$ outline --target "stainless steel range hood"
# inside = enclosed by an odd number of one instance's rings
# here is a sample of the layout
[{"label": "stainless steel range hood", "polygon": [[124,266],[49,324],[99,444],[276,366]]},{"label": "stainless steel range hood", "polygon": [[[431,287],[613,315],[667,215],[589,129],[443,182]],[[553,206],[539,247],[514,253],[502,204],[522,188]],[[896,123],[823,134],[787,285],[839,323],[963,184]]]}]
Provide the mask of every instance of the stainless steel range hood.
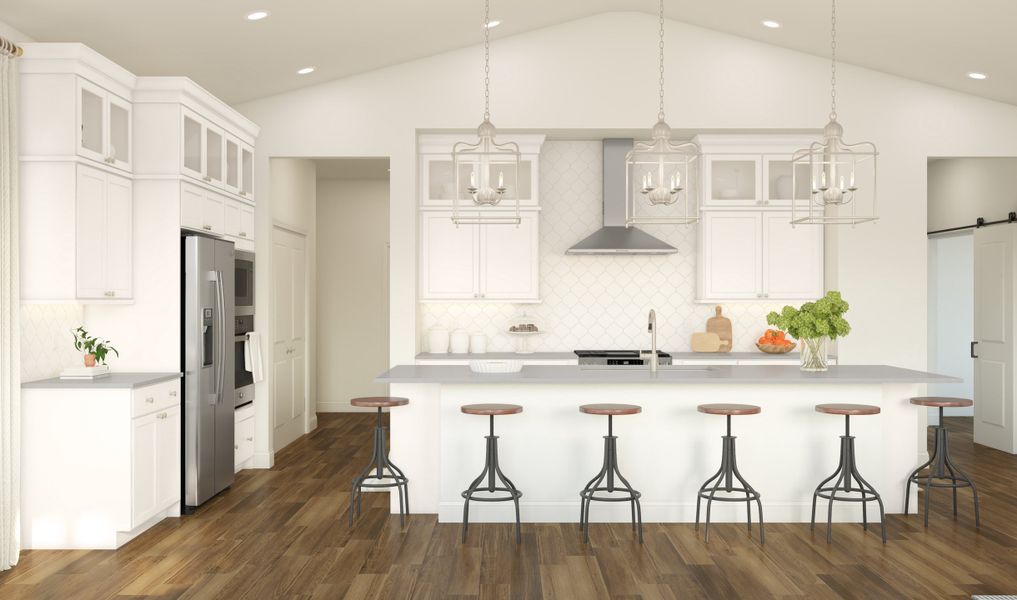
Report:
[{"label": "stainless steel range hood", "polygon": [[625,156],[632,148],[634,142],[630,139],[603,139],[603,227],[567,250],[565,254],[669,254],[676,253],[677,249],[635,227],[625,227],[626,177]]}]

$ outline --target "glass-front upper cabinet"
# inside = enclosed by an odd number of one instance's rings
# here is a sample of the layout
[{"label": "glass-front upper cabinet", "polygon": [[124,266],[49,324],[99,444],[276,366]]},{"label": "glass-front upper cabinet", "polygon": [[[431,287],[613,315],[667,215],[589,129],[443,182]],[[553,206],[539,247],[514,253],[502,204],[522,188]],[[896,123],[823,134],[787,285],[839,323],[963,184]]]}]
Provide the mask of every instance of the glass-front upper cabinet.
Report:
[{"label": "glass-front upper cabinet", "polygon": [[760,183],[762,161],[760,155],[745,155],[722,154],[704,156],[704,172],[703,201],[705,206],[714,207],[734,207],[755,206],[761,204]]},{"label": "glass-front upper cabinet", "polygon": [[253,171],[254,153],[253,148],[245,144],[241,144],[240,157],[240,169],[241,169],[239,194],[244,197],[250,200],[254,201],[253,186],[254,175]]},{"label": "glass-front upper cabinet", "polygon": [[796,168],[796,173],[792,173],[791,162],[788,155],[765,155],[763,159],[763,176],[764,184],[762,204],[773,206],[790,206],[795,198],[808,198],[811,184],[808,164],[799,164]]},{"label": "glass-front upper cabinet", "polygon": [[80,156],[129,171],[131,167],[131,103],[85,79],[78,78],[78,86],[77,121],[79,134],[77,141],[77,152]]},{"label": "glass-front upper cabinet", "polygon": [[239,193],[240,185],[240,142],[231,136],[227,135],[225,141],[225,174],[224,185],[227,191],[234,193]]},{"label": "glass-front upper cabinet", "polygon": [[[506,189],[504,197],[507,201],[519,198],[520,204],[525,205],[536,204],[536,170],[534,166],[536,156],[523,155],[519,161],[517,174],[515,166],[496,164],[487,166],[488,174],[486,181],[494,182],[501,181]],[[448,204],[456,197],[456,180],[454,176],[454,163],[450,157],[443,155],[422,155],[423,184],[422,199],[425,203]],[[458,199],[462,201],[470,200],[469,192],[465,189],[473,177],[476,182],[485,180],[480,173],[474,173],[477,166],[460,162]]]},{"label": "glass-front upper cabinet", "polygon": [[212,184],[218,187],[223,187],[224,183],[224,146],[225,138],[223,132],[219,129],[210,125],[205,125],[205,174],[204,181]]},{"label": "glass-front upper cabinet", "polygon": [[182,124],[182,155],[181,170],[183,174],[202,180],[204,176],[204,123],[200,118],[184,110]]}]

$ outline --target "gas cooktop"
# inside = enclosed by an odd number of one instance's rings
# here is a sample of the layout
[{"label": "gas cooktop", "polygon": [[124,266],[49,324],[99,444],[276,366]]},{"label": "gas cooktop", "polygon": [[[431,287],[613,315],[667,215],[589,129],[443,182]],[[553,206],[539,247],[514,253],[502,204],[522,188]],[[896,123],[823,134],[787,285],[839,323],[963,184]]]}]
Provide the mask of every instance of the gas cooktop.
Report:
[{"label": "gas cooktop", "polygon": [[[575,350],[580,365],[643,365],[648,364],[650,350]],[[657,351],[658,365],[672,365],[672,355],[661,351]]]}]

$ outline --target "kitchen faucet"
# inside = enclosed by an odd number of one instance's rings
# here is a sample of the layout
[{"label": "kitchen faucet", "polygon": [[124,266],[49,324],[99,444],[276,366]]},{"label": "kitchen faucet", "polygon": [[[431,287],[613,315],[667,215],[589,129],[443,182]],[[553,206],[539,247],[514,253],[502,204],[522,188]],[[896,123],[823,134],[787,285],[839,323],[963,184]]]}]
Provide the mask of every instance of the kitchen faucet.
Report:
[{"label": "kitchen faucet", "polygon": [[651,309],[648,316],[648,331],[651,337],[650,366],[651,373],[656,373],[658,369],[657,347],[656,340],[656,318],[655,311]]}]

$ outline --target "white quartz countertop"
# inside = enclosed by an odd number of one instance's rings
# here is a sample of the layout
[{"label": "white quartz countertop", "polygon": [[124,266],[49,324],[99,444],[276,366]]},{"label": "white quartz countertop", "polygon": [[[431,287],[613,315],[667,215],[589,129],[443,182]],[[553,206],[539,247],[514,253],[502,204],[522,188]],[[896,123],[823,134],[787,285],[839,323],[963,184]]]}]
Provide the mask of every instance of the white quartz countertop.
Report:
[{"label": "white quartz countertop", "polygon": [[374,383],[394,384],[403,383],[481,384],[602,384],[609,383],[632,384],[882,384],[909,383],[954,383],[962,381],[954,377],[882,365],[834,365],[827,372],[807,373],[795,365],[745,365],[661,367],[655,375],[644,367],[583,367],[568,365],[527,365],[519,373],[477,374],[465,366],[439,365],[399,365],[378,376]]},{"label": "white quartz countertop", "polygon": [[[415,358],[419,360],[435,361],[442,360],[455,361],[474,360],[522,360],[526,361],[577,360],[575,352],[536,352],[532,353],[496,352],[480,354],[468,353],[464,354],[442,353],[418,353]],[[697,353],[693,352],[671,352],[672,359],[680,361],[696,361],[737,360],[746,361],[755,360],[778,361],[786,360],[790,363],[798,363],[800,359],[799,352],[794,352],[783,354],[770,354],[758,352]],[[831,359],[836,359],[836,355],[830,355]]]},{"label": "white quartz countertop", "polygon": [[22,388],[27,389],[130,389],[143,387],[175,379],[179,379],[182,375],[178,372],[159,373],[155,372],[113,372],[108,375],[93,379],[62,379],[58,377],[22,383]]}]

